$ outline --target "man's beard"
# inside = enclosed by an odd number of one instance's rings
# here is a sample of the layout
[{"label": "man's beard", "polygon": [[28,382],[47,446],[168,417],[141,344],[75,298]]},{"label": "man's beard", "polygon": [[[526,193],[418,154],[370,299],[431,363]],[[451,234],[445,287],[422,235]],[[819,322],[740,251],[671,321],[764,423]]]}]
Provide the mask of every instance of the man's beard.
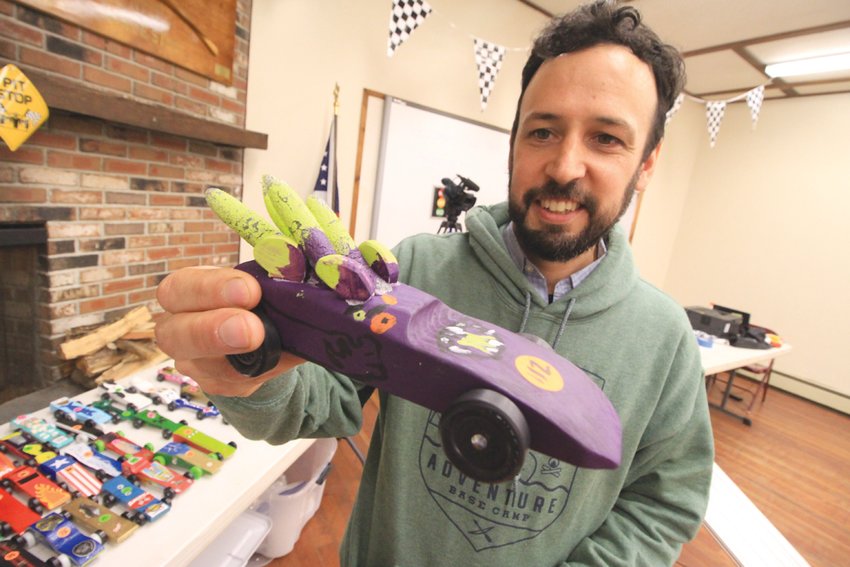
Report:
[{"label": "man's beard", "polygon": [[[600,239],[606,236],[627,210],[631,202],[640,172],[636,171],[626,189],[619,211],[613,215],[600,212],[600,207],[596,198],[583,192],[576,180],[562,186],[551,181],[542,187],[530,189],[524,196],[522,204],[509,197],[509,215],[513,225],[518,242],[526,253],[544,261],[564,262],[577,257],[598,243]],[[588,226],[577,235],[566,234],[563,227],[559,225],[547,225],[540,229],[532,229],[526,225],[527,213],[533,202],[542,198],[557,198],[574,200],[585,209],[588,216]]]}]

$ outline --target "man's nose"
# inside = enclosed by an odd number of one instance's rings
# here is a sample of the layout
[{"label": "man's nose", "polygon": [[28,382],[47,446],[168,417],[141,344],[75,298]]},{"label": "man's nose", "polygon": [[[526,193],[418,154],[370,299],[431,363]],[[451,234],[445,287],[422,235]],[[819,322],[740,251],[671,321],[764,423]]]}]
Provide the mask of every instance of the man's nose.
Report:
[{"label": "man's nose", "polygon": [[573,137],[567,137],[558,146],[546,168],[546,174],[552,179],[560,185],[565,185],[570,182],[585,177],[587,170],[587,157],[586,153],[587,149],[579,140]]}]

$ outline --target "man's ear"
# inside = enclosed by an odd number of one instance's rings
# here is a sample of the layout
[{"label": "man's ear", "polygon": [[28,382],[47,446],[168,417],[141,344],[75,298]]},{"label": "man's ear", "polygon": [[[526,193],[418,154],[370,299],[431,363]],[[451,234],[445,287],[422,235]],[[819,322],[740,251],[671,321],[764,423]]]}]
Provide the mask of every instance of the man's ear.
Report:
[{"label": "man's ear", "polygon": [[634,189],[639,193],[644,191],[648,185],[652,177],[662,144],[663,140],[662,139],[650,153],[641,165],[639,169],[639,174],[637,182]]}]

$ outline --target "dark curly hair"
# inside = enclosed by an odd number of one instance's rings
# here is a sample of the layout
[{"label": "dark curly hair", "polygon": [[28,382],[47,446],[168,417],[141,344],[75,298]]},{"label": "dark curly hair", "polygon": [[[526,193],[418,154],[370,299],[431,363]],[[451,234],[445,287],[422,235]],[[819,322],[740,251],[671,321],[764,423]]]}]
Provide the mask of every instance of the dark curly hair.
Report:
[{"label": "dark curly hair", "polygon": [[530,55],[522,72],[521,90],[511,134],[511,143],[517,132],[520,108],[523,96],[531,80],[543,62],[565,53],[576,52],[601,44],[621,45],[630,49],[635,56],[650,66],[654,75],[658,100],[652,129],[644,150],[644,160],[663,138],[667,112],[672,106],[685,84],[685,69],[684,62],[678,50],[662,41],[653,30],[642,23],[640,12],[631,6],[620,6],[616,0],[597,0],[562,16],[554,18],[536,38]]}]

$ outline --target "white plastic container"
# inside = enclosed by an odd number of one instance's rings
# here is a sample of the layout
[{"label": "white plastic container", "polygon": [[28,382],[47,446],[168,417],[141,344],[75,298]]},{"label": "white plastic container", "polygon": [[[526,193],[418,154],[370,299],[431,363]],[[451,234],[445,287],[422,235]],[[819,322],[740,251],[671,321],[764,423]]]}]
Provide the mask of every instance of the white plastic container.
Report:
[{"label": "white plastic container", "polygon": [[269,517],[273,523],[269,533],[257,549],[257,553],[270,558],[281,557],[291,552],[303,528],[319,507],[325,486],[324,481],[330,469],[330,465],[338,444],[337,439],[325,438],[316,441],[288,468],[280,479],[274,482],[252,506],[253,510]]},{"label": "white plastic container", "polygon": [[255,551],[270,531],[272,526],[271,520],[266,516],[248,509],[239,516],[191,563],[189,567],[245,567]]}]

